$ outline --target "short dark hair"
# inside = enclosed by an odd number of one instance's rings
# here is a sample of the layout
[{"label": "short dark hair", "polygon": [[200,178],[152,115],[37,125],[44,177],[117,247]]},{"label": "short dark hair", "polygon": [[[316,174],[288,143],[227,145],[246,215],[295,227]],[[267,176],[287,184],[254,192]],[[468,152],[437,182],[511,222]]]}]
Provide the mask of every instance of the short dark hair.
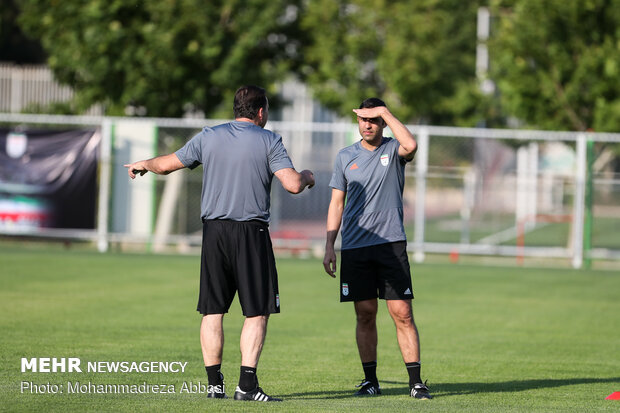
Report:
[{"label": "short dark hair", "polygon": [[239,88],[235,93],[233,110],[235,118],[242,118],[255,119],[260,108],[266,108],[267,104],[267,99],[265,89],[252,85],[247,85]]},{"label": "short dark hair", "polygon": [[359,109],[367,108],[371,108],[384,106],[385,107],[387,106],[384,101],[380,99],[375,97],[371,97],[366,99],[360,104]]}]

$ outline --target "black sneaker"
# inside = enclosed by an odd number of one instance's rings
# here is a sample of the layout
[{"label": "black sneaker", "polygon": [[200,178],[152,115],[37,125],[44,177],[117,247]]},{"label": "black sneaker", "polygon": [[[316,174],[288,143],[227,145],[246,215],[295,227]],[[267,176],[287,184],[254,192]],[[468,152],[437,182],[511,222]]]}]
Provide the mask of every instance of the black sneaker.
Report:
[{"label": "black sneaker", "polygon": [[427,400],[432,399],[432,396],[430,395],[428,387],[424,384],[420,383],[416,383],[411,389],[410,393],[411,397],[416,398],[414,399]]},{"label": "black sneaker", "polygon": [[225,393],[225,388],[224,377],[222,373],[220,371],[220,378],[221,384],[215,385],[211,385],[210,383],[207,387],[207,392],[206,397],[209,398],[225,399],[227,397]]},{"label": "black sneaker", "polygon": [[208,385],[207,388],[207,392],[206,397],[209,398],[226,399],[227,397],[225,393],[225,386],[223,382],[222,384],[218,385]]},{"label": "black sneaker", "polygon": [[379,384],[367,380],[363,380],[360,384],[356,386],[361,388],[353,395],[356,396],[379,395],[381,395],[381,390]]},{"label": "black sneaker", "polygon": [[237,386],[234,396],[234,400],[254,401],[269,402],[279,402],[283,399],[272,397],[268,395],[263,392],[262,388],[258,387],[253,390],[246,392],[244,392]]}]

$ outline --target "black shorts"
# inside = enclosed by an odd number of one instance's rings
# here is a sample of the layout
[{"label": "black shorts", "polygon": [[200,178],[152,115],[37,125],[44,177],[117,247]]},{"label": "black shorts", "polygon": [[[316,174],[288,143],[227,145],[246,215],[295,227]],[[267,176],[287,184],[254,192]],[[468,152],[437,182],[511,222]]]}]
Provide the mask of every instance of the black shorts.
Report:
[{"label": "black shorts", "polygon": [[341,251],[341,266],[340,277],[341,283],[340,302],[361,301],[379,297],[388,300],[413,299],[412,285],[408,258],[405,241],[394,242]]},{"label": "black shorts", "polygon": [[277,274],[272,245],[267,224],[260,221],[241,222],[226,220],[206,220],[203,224],[200,291],[197,309],[202,315],[227,313],[237,291],[243,314],[249,317],[280,312]]}]

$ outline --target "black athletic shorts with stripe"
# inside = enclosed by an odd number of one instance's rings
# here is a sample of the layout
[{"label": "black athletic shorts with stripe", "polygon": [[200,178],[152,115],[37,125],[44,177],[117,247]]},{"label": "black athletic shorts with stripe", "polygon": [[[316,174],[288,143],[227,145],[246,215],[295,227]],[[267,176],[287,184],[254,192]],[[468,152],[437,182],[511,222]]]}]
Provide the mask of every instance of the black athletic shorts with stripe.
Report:
[{"label": "black athletic shorts with stripe", "polygon": [[399,241],[365,247],[343,250],[341,252],[341,265],[340,278],[341,282],[340,295],[340,302],[361,301],[376,298],[389,300],[414,299],[413,295],[410,268],[406,247],[406,241]]},{"label": "black athletic shorts with stripe", "polygon": [[227,313],[237,291],[243,314],[248,317],[280,312],[278,284],[275,260],[267,223],[258,221],[204,220],[203,227],[200,291],[197,309],[202,315]]}]

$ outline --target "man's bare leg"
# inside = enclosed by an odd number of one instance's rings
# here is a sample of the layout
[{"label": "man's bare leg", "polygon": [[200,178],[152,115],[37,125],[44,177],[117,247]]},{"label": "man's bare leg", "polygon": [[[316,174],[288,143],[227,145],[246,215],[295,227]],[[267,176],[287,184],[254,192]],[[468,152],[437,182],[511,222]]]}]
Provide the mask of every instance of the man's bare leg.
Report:
[{"label": "man's bare leg", "polygon": [[207,391],[207,398],[226,398],[223,376],[220,371],[222,360],[222,355],[224,342],[223,325],[223,314],[210,314],[203,316],[200,331],[200,338],[203,357],[208,378],[209,385]]},{"label": "man's bare leg", "polygon": [[209,366],[223,363],[222,362],[222,355],[224,342],[223,325],[223,314],[209,314],[203,316],[201,324],[200,337],[203,358],[205,366]]},{"label": "man's bare leg", "polygon": [[376,325],[377,305],[377,299],[371,299],[369,300],[359,301],[354,303],[357,320],[356,325],[356,339],[361,361],[363,363],[377,361],[377,329]]},{"label": "man's bare leg", "polygon": [[387,300],[387,306],[390,314],[395,324],[398,342],[404,363],[420,362],[420,351],[418,331],[413,318],[411,300]]},{"label": "man's bare leg", "polygon": [[246,317],[242,330],[240,339],[241,363],[244,366],[256,368],[261,354],[266,334],[269,315],[263,315],[265,316]]},{"label": "man's bare leg", "polygon": [[365,377],[361,384],[359,385],[360,389],[354,394],[357,396],[376,395],[381,393],[376,374],[377,360],[377,332],[376,319],[378,302],[376,298],[373,299],[355,302],[356,319],[356,340]]},{"label": "man's bare leg", "polygon": [[397,337],[402,356],[409,376],[410,394],[414,398],[423,400],[432,399],[428,388],[422,382],[421,376],[420,353],[419,334],[413,317],[411,299],[406,300],[387,300],[387,304],[389,312],[396,326]]}]

